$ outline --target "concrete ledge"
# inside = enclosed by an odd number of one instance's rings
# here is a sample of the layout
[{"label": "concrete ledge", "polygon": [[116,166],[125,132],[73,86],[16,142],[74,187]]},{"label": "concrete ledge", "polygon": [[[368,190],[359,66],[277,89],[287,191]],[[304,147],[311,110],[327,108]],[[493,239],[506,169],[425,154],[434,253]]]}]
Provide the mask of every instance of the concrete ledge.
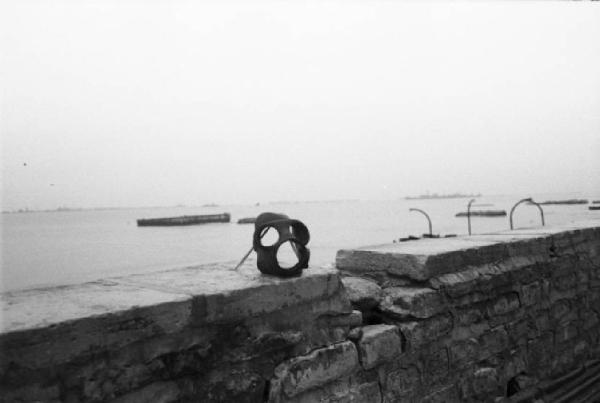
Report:
[{"label": "concrete ledge", "polygon": [[462,271],[469,266],[480,266],[511,257],[524,256],[531,259],[549,259],[552,253],[576,248],[574,237],[585,239],[597,238],[600,225],[600,220],[589,220],[584,222],[567,224],[560,226],[531,228],[490,234],[485,234],[452,238],[422,239],[415,241],[369,246],[351,250],[339,250],[336,256],[336,267],[349,275],[372,277],[390,276],[418,281],[424,281],[444,274]]},{"label": "concrete ledge", "polygon": [[[234,264],[217,264],[114,278],[79,285],[13,292],[1,294],[0,373],[0,394],[8,401],[18,400],[47,401],[70,399],[74,401],[107,401],[120,397],[127,400],[165,394],[169,400],[193,400],[198,396],[213,396],[214,400],[242,401],[242,397],[262,395],[266,380],[254,367],[269,373],[282,359],[345,340],[351,324],[356,320],[337,271],[332,268],[308,268],[300,277],[284,279],[263,275],[256,269],[253,262],[249,262],[237,271],[233,271]],[[234,369],[243,382],[231,383],[225,367]],[[187,380],[191,370],[195,375]]]},{"label": "concrete ledge", "polygon": [[136,310],[138,314],[164,304],[178,305],[184,313],[168,320],[168,326],[172,332],[191,323],[229,321],[279,310],[283,307],[330,296],[339,290],[340,285],[336,270],[331,268],[312,268],[305,270],[301,277],[285,279],[262,275],[254,266],[254,262],[248,262],[236,272],[232,270],[233,264],[218,264],[198,266],[152,273],[119,277],[78,285],[10,292],[0,294],[1,313],[1,334],[49,327],[64,323]]}]

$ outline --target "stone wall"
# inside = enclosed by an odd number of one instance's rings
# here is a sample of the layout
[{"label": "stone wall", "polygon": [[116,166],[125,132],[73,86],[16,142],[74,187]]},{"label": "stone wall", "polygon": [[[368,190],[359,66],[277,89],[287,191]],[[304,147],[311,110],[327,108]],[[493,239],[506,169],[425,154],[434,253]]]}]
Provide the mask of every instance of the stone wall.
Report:
[{"label": "stone wall", "polygon": [[505,233],[446,239],[430,239],[337,252],[336,268],[309,268],[300,278],[281,280],[263,276],[249,263],[236,272],[228,265],[213,265],[111,279],[82,285],[2,294],[2,332],[0,336],[0,401],[66,401],[167,402],[178,401],[285,402],[374,402],[531,401],[591,401],[600,396],[600,243],[600,224],[588,223],[557,228],[513,231]]},{"label": "stone wall", "polygon": [[600,313],[600,228],[575,228],[541,229],[441,240],[421,240],[410,244],[390,245],[338,252],[337,265],[345,276],[343,280],[353,304],[363,312],[365,322],[373,324],[353,332],[364,374],[376,371],[379,390],[385,402],[421,401],[427,402],[478,401],[594,401],[600,397],[600,327],[598,317]]},{"label": "stone wall", "polygon": [[269,393],[268,386],[276,366],[285,360],[310,354],[320,347],[336,345],[345,341],[350,327],[360,325],[360,315],[353,312],[336,271],[332,269],[312,269],[300,278],[281,280],[262,276],[254,267],[247,265],[234,272],[231,265],[213,265],[118,278],[81,285],[3,294],[3,332],[0,338],[0,401],[98,402],[103,401],[126,402],[216,401],[261,402]]}]

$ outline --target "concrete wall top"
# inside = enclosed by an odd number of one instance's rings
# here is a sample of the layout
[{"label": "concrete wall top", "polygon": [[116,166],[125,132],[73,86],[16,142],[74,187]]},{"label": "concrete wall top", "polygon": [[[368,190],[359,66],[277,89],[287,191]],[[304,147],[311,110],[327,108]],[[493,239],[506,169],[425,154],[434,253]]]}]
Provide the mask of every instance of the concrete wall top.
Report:
[{"label": "concrete wall top", "polygon": [[[391,275],[418,281],[424,281],[443,274],[464,270],[465,266],[481,265],[511,257],[522,255],[530,257],[537,254],[548,255],[547,249],[556,243],[558,247],[571,247],[570,235],[586,230],[595,231],[600,227],[600,219],[548,227],[536,227],[495,233],[449,238],[422,239],[415,241],[369,246],[355,249],[338,251],[336,258],[336,267],[344,272],[358,274],[385,272]],[[531,247],[537,243],[530,240],[538,240],[539,251],[534,251]]]},{"label": "concrete wall top", "polygon": [[178,308],[164,310],[173,313],[164,318],[174,330],[187,325],[191,320],[195,323],[229,321],[277,310],[285,306],[324,297],[337,290],[337,283],[331,281],[336,272],[333,268],[307,268],[301,277],[285,279],[262,275],[256,268],[254,262],[249,261],[236,271],[232,270],[235,264],[217,264],[189,267],[180,269],[118,277],[83,284],[0,293],[0,334],[50,327],[87,318],[101,317],[134,310],[138,313],[148,310],[153,319],[157,319],[155,307]]}]

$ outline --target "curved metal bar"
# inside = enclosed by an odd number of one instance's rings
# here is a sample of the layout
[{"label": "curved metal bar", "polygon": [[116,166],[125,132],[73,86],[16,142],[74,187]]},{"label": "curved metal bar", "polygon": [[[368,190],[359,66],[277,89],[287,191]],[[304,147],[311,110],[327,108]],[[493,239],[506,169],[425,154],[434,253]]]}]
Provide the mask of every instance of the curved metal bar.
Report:
[{"label": "curved metal bar", "polygon": [[[235,267],[233,270],[236,271],[239,269],[246,260],[254,249],[254,244]],[[265,227],[260,235],[261,240],[265,235],[269,231],[270,227]],[[297,253],[295,247],[293,247],[296,254],[297,256]]]},{"label": "curved metal bar", "polygon": [[468,234],[471,235],[471,221],[470,214],[471,204],[477,199],[471,199],[468,204],[467,211],[468,229]]},{"label": "curved metal bar", "polygon": [[511,209],[509,217],[510,225],[510,229],[513,230],[513,213],[516,207],[520,204],[524,202],[533,202],[532,198],[524,198],[526,199],[522,199],[515,204]]},{"label": "curved metal bar", "polygon": [[543,209],[540,204],[534,201],[535,200],[530,200],[530,203],[536,205],[538,208],[540,212],[541,216],[542,226],[545,226],[545,222]]},{"label": "curved metal bar", "polygon": [[427,213],[420,209],[414,208],[409,208],[409,211],[416,211],[421,213],[427,218],[429,227],[429,235],[432,236],[432,223]]}]

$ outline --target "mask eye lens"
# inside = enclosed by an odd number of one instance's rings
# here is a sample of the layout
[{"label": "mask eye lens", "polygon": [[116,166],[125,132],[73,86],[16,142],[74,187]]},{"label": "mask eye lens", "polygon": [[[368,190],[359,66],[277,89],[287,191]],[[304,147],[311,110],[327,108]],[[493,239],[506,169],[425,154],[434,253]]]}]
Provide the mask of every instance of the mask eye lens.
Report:
[{"label": "mask eye lens", "polygon": [[262,231],[262,236],[260,241],[262,246],[267,247],[274,245],[279,239],[279,234],[277,230],[273,227],[269,226],[270,227],[265,227]]},{"label": "mask eye lens", "polygon": [[299,263],[299,259],[294,248],[298,248],[295,242],[291,241],[286,241],[281,244],[277,251],[277,261],[279,265],[282,269],[291,269]]}]

